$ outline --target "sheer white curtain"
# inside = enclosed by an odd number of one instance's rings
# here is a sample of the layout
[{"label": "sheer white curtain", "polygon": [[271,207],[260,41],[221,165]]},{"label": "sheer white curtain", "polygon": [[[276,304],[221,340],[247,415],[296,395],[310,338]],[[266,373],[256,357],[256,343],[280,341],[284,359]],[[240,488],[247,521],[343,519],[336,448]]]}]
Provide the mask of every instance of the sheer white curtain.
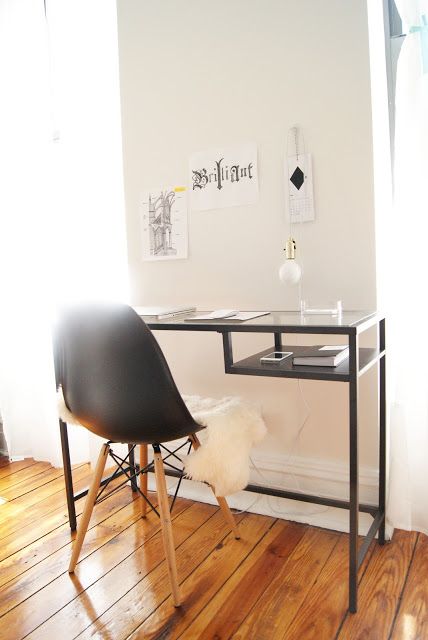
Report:
[{"label": "sheer white curtain", "polygon": [[[0,104],[1,248],[0,405],[9,451],[12,456],[29,456],[61,465],[51,346],[51,326],[57,302],[85,299],[127,299],[127,279],[118,68],[116,5],[113,0],[50,0],[46,1],[47,23],[43,0],[0,0],[0,32],[1,96]],[[88,460],[88,439],[86,430],[75,428],[71,430],[72,460]]]},{"label": "sheer white curtain", "polygon": [[389,284],[388,343],[390,347],[389,367],[391,406],[391,454],[389,516],[394,526],[428,533],[428,343],[426,337],[426,327],[428,320],[428,298],[426,290],[426,275],[428,271],[427,219],[428,205],[427,189],[428,177],[428,67],[424,67],[424,38],[428,39],[424,25],[424,14],[428,23],[428,0],[396,0],[397,7],[409,33],[404,40],[398,63],[396,97],[395,170],[394,208],[389,241],[393,253],[390,263]]}]

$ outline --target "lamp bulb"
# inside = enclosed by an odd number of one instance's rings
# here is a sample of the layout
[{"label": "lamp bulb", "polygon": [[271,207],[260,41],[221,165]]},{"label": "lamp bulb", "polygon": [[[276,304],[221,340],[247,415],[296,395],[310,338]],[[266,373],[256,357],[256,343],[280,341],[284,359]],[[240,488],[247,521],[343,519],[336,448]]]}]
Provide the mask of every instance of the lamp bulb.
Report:
[{"label": "lamp bulb", "polygon": [[281,281],[285,284],[297,284],[301,278],[302,270],[299,264],[293,259],[286,259],[279,269],[279,277]]}]

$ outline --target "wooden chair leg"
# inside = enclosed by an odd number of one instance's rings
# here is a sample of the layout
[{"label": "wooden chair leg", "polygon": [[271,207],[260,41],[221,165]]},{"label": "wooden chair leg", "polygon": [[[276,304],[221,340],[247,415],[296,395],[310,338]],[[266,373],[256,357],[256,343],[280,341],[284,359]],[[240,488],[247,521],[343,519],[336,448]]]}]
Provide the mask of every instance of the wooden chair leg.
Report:
[{"label": "wooden chair leg", "polygon": [[[227,523],[230,527],[236,539],[240,539],[240,535],[238,527],[234,517],[225,498],[221,496],[217,496],[215,493],[214,488],[210,485],[219,506]],[[201,446],[198,438],[196,434],[188,436],[192,443],[194,449],[197,450]]]},{"label": "wooden chair leg", "polygon": [[105,443],[101,449],[88,493],[86,499],[84,508],[79,525],[76,538],[73,545],[72,555],[69,566],[69,573],[73,573],[79,557],[93,509],[100,484],[104,470],[108,454],[110,449],[109,444]]},{"label": "wooden chair leg", "polygon": [[[140,444],[139,448],[140,450],[140,470],[146,467],[148,463],[148,448],[147,444]],[[148,473],[140,473],[139,480],[140,486],[140,490],[143,494],[147,496],[148,482]],[[147,513],[147,502],[141,497],[141,506],[142,518],[146,517]]]},{"label": "wooden chair leg", "polygon": [[174,606],[178,607],[181,603],[181,599],[176,564],[176,559],[169,505],[162,457],[159,449],[154,444],[154,463],[161,524],[167,567],[170,581]]}]

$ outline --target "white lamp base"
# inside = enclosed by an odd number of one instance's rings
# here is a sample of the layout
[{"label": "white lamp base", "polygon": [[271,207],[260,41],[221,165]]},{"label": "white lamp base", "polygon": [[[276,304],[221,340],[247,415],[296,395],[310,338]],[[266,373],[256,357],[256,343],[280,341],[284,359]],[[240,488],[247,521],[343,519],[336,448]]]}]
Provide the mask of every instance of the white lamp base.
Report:
[{"label": "white lamp base", "polygon": [[300,306],[300,311],[302,315],[324,315],[341,316],[343,310],[341,300],[337,301],[335,307],[325,308],[311,308],[307,306],[307,302],[301,299]]}]

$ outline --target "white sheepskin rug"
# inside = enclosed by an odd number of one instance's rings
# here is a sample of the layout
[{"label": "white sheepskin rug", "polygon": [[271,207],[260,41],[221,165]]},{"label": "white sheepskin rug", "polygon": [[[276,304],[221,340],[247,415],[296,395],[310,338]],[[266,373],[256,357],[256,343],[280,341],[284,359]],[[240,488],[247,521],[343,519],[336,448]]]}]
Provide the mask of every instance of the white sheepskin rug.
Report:
[{"label": "white sheepskin rug", "polygon": [[63,394],[62,387],[59,387],[57,391],[57,406],[59,418],[64,422],[68,424],[82,425],[74,415],[68,408],[65,402]]},{"label": "white sheepskin rug", "polygon": [[[209,483],[213,488],[217,496],[226,496],[241,490],[248,484],[250,472],[249,463],[250,448],[265,437],[267,431],[259,408],[244,401],[238,397],[228,397],[216,399],[182,395],[191,414],[199,424],[207,428],[197,433],[202,446],[183,459],[186,476],[191,479]],[[63,398],[62,389],[59,389],[57,395],[58,412],[61,419],[70,424],[81,424],[68,409]]]},{"label": "white sheepskin rug", "polygon": [[225,496],[241,490],[248,484],[250,472],[249,463],[249,455],[252,446],[263,439],[267,431],[260,410],[256,407],[243,401],[238,397],[227,397],[220,399],[215,399],[184,395],[183,398],[189,410],[197,422],[208,428],[197,433],[202,446],[185,458],[184,465],[187,476],[192,479],[209,483],[214,489],[216,495]]}]

